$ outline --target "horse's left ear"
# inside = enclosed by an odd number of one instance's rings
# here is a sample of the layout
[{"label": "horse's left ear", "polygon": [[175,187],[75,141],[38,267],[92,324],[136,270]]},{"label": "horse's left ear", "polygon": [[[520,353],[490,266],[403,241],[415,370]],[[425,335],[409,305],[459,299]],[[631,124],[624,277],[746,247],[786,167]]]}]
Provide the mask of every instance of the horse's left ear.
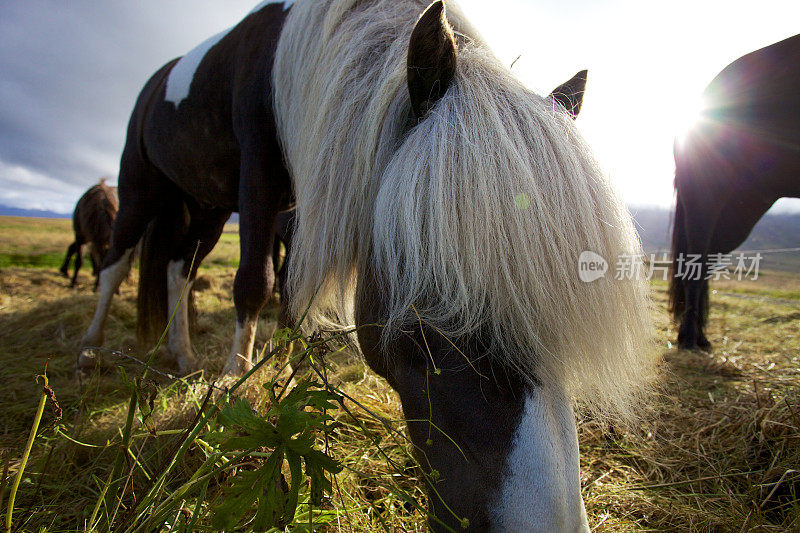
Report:
[{"label": "horse's left ear", "polygon": [[587,70],[582,70],[566,82],[554,89],[550,96],[557,102],[563,106],[574,120],[581,110],[582,103],[585,90],[588,72]]},{"label": "horse's left ear", "polygon": [[437,100],[444,95],[454,76],[456,67],[456,45],[453,32],[447,21],[443,2],[439,0],[430,5],[420,17],[411,35],[407,60],[407,71],[408,85],[413,113],[417,119],[423,118]]}]

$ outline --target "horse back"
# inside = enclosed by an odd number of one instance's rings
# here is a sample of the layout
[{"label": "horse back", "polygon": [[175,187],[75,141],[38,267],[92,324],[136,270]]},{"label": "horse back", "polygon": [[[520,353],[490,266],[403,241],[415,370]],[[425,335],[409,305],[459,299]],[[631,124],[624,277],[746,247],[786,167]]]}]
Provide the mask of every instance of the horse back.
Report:
[{"label": "horse back", "polygon": [[268,4],[244,19],[208,50],[194,71],[188,94],[177,102],[168,99],[167,92],[170,76],[180,59],[167,63],[149,80],[140,94],[130,122],[126,149],[157,169],[186,194],[205,206],[238,210],[239,175],[242,150],[270,149],[280,154],[272,109],[271,73],[274,54],[285,17],[282,4]]},{"label": "horse back", "polygon": [[118,202],[116,192],[116,188],[107,186],[104,179],[101,182],[91,187],[79,200],[73,215],[73,224],[76,234],[82,236],[82,241],[102,244],[110,242],[114,222],[118,209]]},{"label": "horse back", "polygon": [[744,55],[729,65],[714,78],[705,91],[705,98],[710,104],[712,115],[747,128],[769,134],[792,137],[797,140],[800,129],[800,34]]},{"label": "horse back", "polygon": [[710,198],[716,196],[727,197],[757,194],[763,200],[770,203],[783,196],[798,196],[800,192],[800,157],[796,149],[800,143],[800,34],[743,56],[726,67],[713,79],[704,92],[707,107],[698,123],[688,135],[675,145],[676,183],[678,190],[702,186]]}]

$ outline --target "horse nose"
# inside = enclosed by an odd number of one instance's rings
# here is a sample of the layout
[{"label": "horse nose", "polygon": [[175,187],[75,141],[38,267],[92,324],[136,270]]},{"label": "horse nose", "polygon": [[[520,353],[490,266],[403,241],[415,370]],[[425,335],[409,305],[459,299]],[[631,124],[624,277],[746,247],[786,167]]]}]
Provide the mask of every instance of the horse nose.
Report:
[{"label": "horse nose", "polygon": [[493,519],[496,524],[492,531],[513,533],[520,532],[577,532],[589,531],[587,516],[580,492],[580,483],[577,430],[571,402],[565,393],[557,387],[543,385],[533,389],[526,400],[524,412],[517,427],[507,463],[507,472]]},{"label": "horse nose", "polygon": [[586,511],[582,499],[574,499],[566,498],[548,503],[540,501],[535,502],[530,509],[530,513],[520,513],[516,512],[506,513],[501,516],[496,516],[489,528],[476,529],[475,531],[489,531],[493,533],[586,533],[590,531]]}]

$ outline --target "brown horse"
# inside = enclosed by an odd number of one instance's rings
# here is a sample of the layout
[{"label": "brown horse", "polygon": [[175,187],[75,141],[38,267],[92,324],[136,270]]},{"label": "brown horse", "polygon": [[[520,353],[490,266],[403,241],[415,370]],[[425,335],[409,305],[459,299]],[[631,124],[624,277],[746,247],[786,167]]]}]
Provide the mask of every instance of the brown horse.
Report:
[{"label": "brown horse", "polygon": [[239,24],[163,67],[145,85],[131,117],[120,169],[120,211],[101,275],[99,304],[82,346],[99,346],[111,297],[129,268],[132,250],[143,234],[138,319],[152,332],[164,327],[167,309],[176,309],[167,346],[184,371],[194,367],[185,299],[179,298],[233,210],[240,213],[241,259],[235,282],[236,332],[225,370],[239,374],[251,368],[256,319],[274,283],[273,250],[276,216],[296,203],[288,278],[290,317],[311,329],[358,327],[359,344],[367,362],[399,392],[415,451],[426,473],[435,531],[466,526],[469,531],[589,531],[581,495],[577,432],[571,399],[579,395],[596,413],[626,413],[651,365],[647,285],[642,281],[605,278],[583,284],[575,270],[581,252],[590,249],[606,258],[640,253],[631,219],[574,125],[587,79],[584,71],[545,97],[528,90],[494,55],[453,2],[426,4],[419,0],[300,0],[261,4]]},{"label": "brown horse", "polygon": [[113,226],[118,210],[117,188],[107,186],[103,178],[99,183],[91,187],[78,201],[73,216],[73,227],[75,235],[75,241],[69,245],[66,256],[60,270],[65,277],[69,277],[68,271],[71,258],[75,255],[75,267],[70,286],[74,288],[82,262],[83,250],[85,245],[90,245],[90,257],[95,278],[94,288],[96,291],[99,280],[98,276],[111,242]]},{"label": "brown horse", "polygon": [[[727,254],[742,244],[758,221],[779,197],[800,197],[800,34],[741,57],[721,71],[704,91],[706,107],[696,126],[684,138],[676,141],[674,149],[676,166],[675,181],[677,199],[672,238],[673,267],[669,291],[671,311],[675,320],[680,322],[678,345],[686,349],[710,349],[710,344],[703,332],[708,313],[709,254]],[[702,267],[689,272],[679,264],[693,255]]]}]

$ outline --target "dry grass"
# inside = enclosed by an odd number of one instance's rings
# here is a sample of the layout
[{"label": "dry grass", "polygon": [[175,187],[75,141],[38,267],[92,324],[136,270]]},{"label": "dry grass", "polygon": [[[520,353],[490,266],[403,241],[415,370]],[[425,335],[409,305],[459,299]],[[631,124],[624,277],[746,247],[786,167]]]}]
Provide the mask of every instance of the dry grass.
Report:
[{"label": "dry grass", "polygon": [[[666,294],[662,285],[654,287],[659,343],[664,347],[663,380],[649,410],[651,414],[639,435],[622,435],[588,422],[580,427],[584,497],[599,531],[675,530],[680,531],[790,531],[800,529],[800,373],[800,335],[798,327],[797,301],[769,297],[741,298],[741,292],[728,292],[720,287],[712,298],[709,338],[716,348],[712,354],[676,350],[668,341],[677,336],[665,313]],[[758,287],[742,283],[738,288],[758,294]],[[765,284],[765,293],[782,290]]]},{"label": "dry grass", "polygon": [[[708,335],[716,349],[710,354],[679,351],[668,342],[676,336],[666,314],[664,285],[654,284],[654,315],[664,358],[662,384],[637,435],[584,420],[579,425],[583,490],[591,525],[597,531],[800,531],[800,347],[798,278],[768,272],[757,282],[716,284]],[[64,412],[61,430],[81,446],[53,433],[53,412],[48,409],[22,483],[15,516],[25,523],[24,531],[82,531],[113,458],[113,447],[124,421],[128,391],[113,367],[78,381],[73,372],[78,340],[91,318],[95,300],[87,271],[77,290],[70,290],[65,280],[52,271],[39,268],[1,268],[0,277],[0,447],[15,473],[41,391],[33,380],[48,361],[48,376]],[[356,418],[341,409],[333,414],[343,425],[327,442],[328,450],[345,465],[327,507],[335,511],[327,531],[425,531],[424,513],[407,499],[424,504],[417,471],[402,437],[402,414],[396,394],[359,361],[338,353],[326,361],[330,381],[371,412],[390,422],[393,432],[352,401],[344,402]],[[206,390],[202,383],[190,387],[157,379],[154,416],[134,432],[133,447],[143,468],[133,488],[138,495],[147,477],[166,459],[176,437],[168,430],[183,428],[196,412]],[[202,272],[207,288],[197,293],[198,323],[194,346],[206,370],[204,378],[214,377],[222,367],[230,340],[234,314],[230,296],[234,269],[213,267]],[[114,302],[107,330],[106,346],[142,357],[135,347],[135,272]],[[256,406],[264,403],[260,386],[275,369],[269,367],[248,382],[245,394]],[[276,308],[268,308],[259,325],[258,345],[268,344]],[[187,477],[202,459],[195,453],[185,457],[170,486]],[[141,374],[140,366],[106,354],[110,366],[121,365],[131,376]],[[41,239],[57,243],[65,231],[59,229]],[[208,490],[210,499],[224,482]],[[157,367],[171,369],[159,358]],[[235,249],[235,238],[226,244]]]}]

